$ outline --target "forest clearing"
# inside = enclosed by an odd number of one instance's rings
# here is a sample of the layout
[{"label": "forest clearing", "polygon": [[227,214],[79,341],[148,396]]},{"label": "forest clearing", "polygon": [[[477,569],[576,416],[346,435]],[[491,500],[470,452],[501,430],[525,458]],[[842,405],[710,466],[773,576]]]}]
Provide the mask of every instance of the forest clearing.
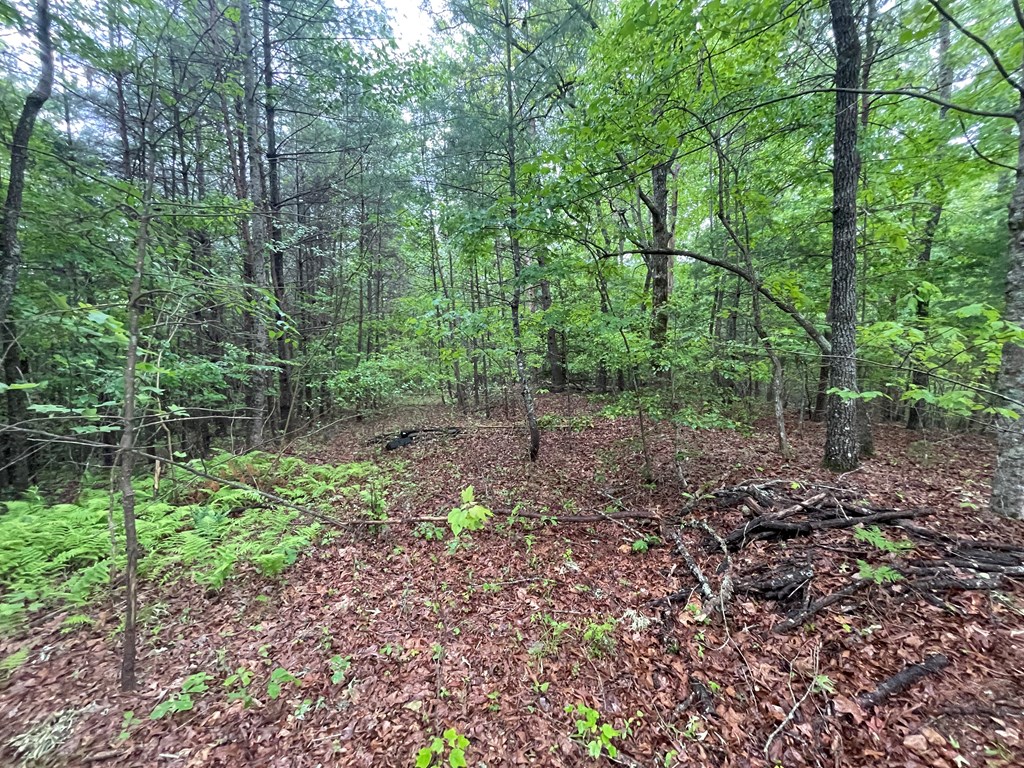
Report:
[{"label": "forest clearing", "polygon": [[[70,712],[56,752],[71,765],[414,765],[419,751],[450,727],[464,738],[467,765],[586,765],[589,750],[618,765],[1020,765],[1024,727],[1024,592],[1020,579],[1024,551],[1004,543],[1021,540],[1021,522],[995,538],[978,506],[993,452],[987,442],[887,429],[878,434],[878,455],[859,471],[841,479],[817,467],[821,426],[808,423],[792,434],[797,457],[787,462],[773,452],[770,428],[747,437],[722,431],[676,435],[660,428],[650,435],[658,486],[636,483],[643,468],[636,419],[603,417],[580,398],[548,396],[541,400],[547,450],[539,463],[509,460],[522,452],[520,430],[487,428],[415,442],[396,456],[366,438],[414,423],[458,424],[439,407],[402,410],[383,422],[346,427],[305,458],[334,465],[373,461],[379,471],[381,498],[371,511],[332,488],[322,509],[357,526],[327,527],[284,573],[270,578],[250,561],[219,587],[178,581],[144,587],[140,594],[140,687],[134,695],[117,690],[119,614],[108,602],[77,624],[69,611],[48,612],[34,621],[31,632],[3,641],[2,656],[24,648],[27,657],[0,694],[0,737],[7,744],[30,723],[51,722]],[[727,568],[716,543],[684,521],[700,520],[722,536],[747,524],[771,495],[826,507],[821,490],[859,505],[904,510],[909,516],[880,524],[875,538],[864,525],[732,547]],[[445,518],[468,485],[493,513],[485,528],[453,538]],[[941,653],[949,665],[870,706],[859,703],[894,675]],[[724,615],[710,603],[673,542],[678,535],[717,600],[727,580]],[[205,681],[184,710],[150,719],[197,674]],[[606,739],[576,725],[587,718],[565,708],[585,707],[615,731]],[[758,487],[766,491],[755,498],[701,494],[698,489]],[[813,614],[807,608],[853,584],[865,586]],[[874,583],[864,567],[898,574]],[[1017,576],[999,576],[988,556]]]},{"label": "forest clearing", "polygon": [[981,768],[1024,766],[1024,11],[1017,0],[262,0],[0,0],[0,765],[33,768],[85,766],[726,766],[772,768],[891,765]]}]

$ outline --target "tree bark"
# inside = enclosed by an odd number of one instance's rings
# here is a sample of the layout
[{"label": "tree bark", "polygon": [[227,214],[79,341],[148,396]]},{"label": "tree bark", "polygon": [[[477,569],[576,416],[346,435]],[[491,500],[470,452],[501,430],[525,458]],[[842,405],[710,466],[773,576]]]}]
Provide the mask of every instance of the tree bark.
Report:
[{"label": "tree bark", "polygon": [[[829,314],[832,330],[832,354],[829,378],[829,387],[852,395],[858,393],[856,359],[856,299],[857,191],[859,175],[859,157],[857,148],[858,116],[857,88],[860,65],[860,45],[851,0],[829,0],[836,48],[836,105],[833,162],[833,218],[832,289]],[[859,456],[857,413],[857,399],[830,394],[827,407],[824,464],[833,470],[848,471],[858,466]]]},{"label": "tree bark", "polygon": [[[3,437],[3,450],[0,450],[0,464],[5,465],[7,470],[0,472],[0,488],[8,485],[18,492],[27,490],[31,480],[31,463],[25,433],[15,429]],[[10,321],[0,325],[0,356],[3,361],[3,381],[10,387],[23,380],[23,371],[20,362],[21,356],[14,322]],[[26,418],[26,393],[22,390],[10,388],[5,392],[7,424],[16,426]],[[0,428],[0,435],[5,431]]]},{"label": "tree bark", "polygon": [[[1007,518],[1024,519],[1024,412],[1017,419],[1001,418],[998,422],[998,452],[990,505],[993,512]],[[1018,133],[1018,156],[1014,187],[1010,201],[1008,221],[1009,237],[1009,270],[1006,283],[1006,302],[1004,320],[1019,325],[1024,325],[1024,90],[1020,94],[1015,120]],[[1004,346],[998,380],[999,392],[1018,402],[1024,401],[1024,346],[1009,341]]]},{"label": "tree bark", "polygon": [[136,421],[136,372],[138,359],[142,285],[149,248],[152,197],[154,182],[155,161],[143,146],[142,159],[147,172],[136,242],[136,256],[128,300],[128,340],[124,371],[124,400],[122,410],[122,429],[118,453],[120,472],[119,482],[124,522],[126,555],[125,578],[126,594],[125,623],[120,682],[122,690],[130,691],[136,688],[137,598],[137,571],[139,551],[135,517],[135,493],[132,481],[135,461]]},{"label": "tree bark", "polygon": [[652,190],[649,196],[640,189],[640,197],[650,213],[653,251],[647,259],[650,271],[651,303],[652,313],[650,335],[652,343],[652,360],[658,365],[666,343],[669,323],[668,310],[670,276],[672,257],[670,252],[672,235],[669,225],[668,180],[674,157],[653,167],[651,171]]},{"label": "tree bark", "polygon": [[274,293],[277,304],[277,318],[279,322],[277,349],[280,364],[278,380],[278,420],[282,430],[287,433],[291,422],[292,402],[292,389],[289,360],[292,350],[284,328],[287,317],[284,251],[281,242],[281,192],[279,152],[276,129],[276,94],[274,82],[270,0],[262,0],[261,7],[264,93],[265,104],[268,205],[268,242],[270,251]]}]

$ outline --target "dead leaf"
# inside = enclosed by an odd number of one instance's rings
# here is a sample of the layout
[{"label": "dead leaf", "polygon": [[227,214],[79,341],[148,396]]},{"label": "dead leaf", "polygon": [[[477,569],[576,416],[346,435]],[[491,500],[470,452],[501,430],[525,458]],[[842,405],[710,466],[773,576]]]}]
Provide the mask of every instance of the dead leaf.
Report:
[{"label": "dead leaf", "polygon": [[905,737],[903,741],[903,745],[910,750],[920,755],[927,753],[929,749],[929,745],[926,737],[920,734],[912,734]]}]

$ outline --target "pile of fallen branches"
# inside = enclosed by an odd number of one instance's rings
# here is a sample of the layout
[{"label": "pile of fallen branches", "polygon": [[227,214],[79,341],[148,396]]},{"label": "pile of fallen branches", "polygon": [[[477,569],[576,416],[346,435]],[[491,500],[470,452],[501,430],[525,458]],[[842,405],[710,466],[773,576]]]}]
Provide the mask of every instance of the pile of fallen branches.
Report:
[{"label": "pile of fallen branches", "polygon": [[712,494],[714,505],[719,508],[739,506],[749,520],[724,537],[729,550],[735,552],[756,541],[774,541],[810,535],[819,530],[849,528],[861,525],[874,525],[892,523],[928,514],[928,509],[904,510],[874,507],[864,500],[863,494],[855,489],[803,484],[781,480],[757,483],[750,482],[717,491]]},{"label": "pile of fallen branches", "polygon": [[[707,614],[724,613],[732,593],[746,594],[778,603],[786,612],[786,618],[775,626],[775,632],[788,632],[805,624],[825,608],[850,599],[867,589],[885,590],[903,599],[914,594],[937,605],[946,606],[941,593],[960,590],[991,590],[1005,588],[1007,580],[1024,579],[1024,549],[997,542],[957,539],[907,521],[928,515],[932,510],[880,508],[868,503],[865,492],[854,489],[777,480],[750,482],[714,491],[683,511],[693,516],[697,507],[739,508],[748,521],[722,537],[705,523],[688,518],[674,521],[680,527],[670,530],[667,519],[662,526],[695,581]],[[910,541],[901,542],[887,557],[884,572],[876,570],[845,578],[842,587],[812,600],[817,545],[812,536],[817,532],[882,525],[895,526],[924,544],[920,551]],[[733,578],[729,553],[738,552],[753,542],[773,542],[805,537],[808,542],[786,561],[772,563],[771,567],[758,567],[750,576]],[[688,528],[706,533],[705,550],[724,554],[719,572],[725,572],[716,591],[680,536]],[[649,602],[665,606],[684,601],[692,591],[682,591]],[[862,545],[864,563],[881,552],[867,540]],[[831,553],[824,560],[834,561]]]}]

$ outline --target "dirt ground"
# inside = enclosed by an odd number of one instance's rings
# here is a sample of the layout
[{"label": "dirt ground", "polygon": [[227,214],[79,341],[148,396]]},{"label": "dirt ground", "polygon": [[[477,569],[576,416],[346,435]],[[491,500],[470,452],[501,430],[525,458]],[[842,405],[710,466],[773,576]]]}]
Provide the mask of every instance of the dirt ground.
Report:
[{"label": "dirt ground", "polygon": [[[948,557],[953,540],[978,539],[1010,552],[1024,545],[1024,524],[994,519],[984,510],[993,449],[984,437],[876,427],[876,453],[859,471],[840,477],[819,467],[823,431],[817,423],[790,424],[796,459],[778,457],[768,423],[752,435],[647,424],[654,480],[644,483],[644,458],[636,418],[605,419],[581,398],[547,396],[540,403],[547,418],[540,461],[528,463],[522,431],[498,418],[452,436],[417,436],[412,445],[387,453],[367,439],[402,428],[468,423],[465,417],[426,407],[393,412],[384,420],[351,424],[327,441],[294,450],[308,459],[331,463],[370,458],[389,470],[388,514],[397,520],[379,531],[365,524],[344,529],[299,559],[278,581],[248,574],[209,594],[187,582],[142,590],[144,632],[138,693],[118,692],[117,606],[98,606],[95,625],[62,635],[62,616],[52,616],[23,637],[0,639],[0,658],[28,644],[30,658],[0,688],[0,764],[19,764],[10,739],[46,721],[57,747],[41,764],[112,766],[412,766],[419,751],[449,728],[465,737],[467,765],[804,766],[1022,766],[1024,758],[1024,578],[1008,577],[997,588],[920,590],[906,580],[860,588],[785,632],[772,631],[787,614],[856,582],[861,560],[875,567],[920,568]],[[850,493],[872,508],[920,511],[913,520],[880,525],[888,539],[913,541],[911,551],[887,552],[842,527],[780,541],[754,541],[726,558],[700,528],[683,528],[679,537],[716,593],[728,581],[725,615],[706,606],[699,585],[669,536],[679,518],[703,521],[722,537],[751,517],[750,505],[703,498],[713,489],[779,479],[787,493],[811,495],[820,485]],[[445,516],[469,484],[495,517],[452,552],[444,523],[399,521]],[[798,600],[775,602],[739,587],[796,566],[813,569]],[[893,675],[939,653],[949,664],[871,708],[857,701]],[[190,675],[203,671],[213,676],[190,710],[155,721],[147,715]],[[243,666],[252,672],[253,702],[228,701],[222,680]],[[291,673],[275,699],[267,695],[266,682],[278,667]],[[586,724],[587,709],[598,715],[593,732]]]}]

